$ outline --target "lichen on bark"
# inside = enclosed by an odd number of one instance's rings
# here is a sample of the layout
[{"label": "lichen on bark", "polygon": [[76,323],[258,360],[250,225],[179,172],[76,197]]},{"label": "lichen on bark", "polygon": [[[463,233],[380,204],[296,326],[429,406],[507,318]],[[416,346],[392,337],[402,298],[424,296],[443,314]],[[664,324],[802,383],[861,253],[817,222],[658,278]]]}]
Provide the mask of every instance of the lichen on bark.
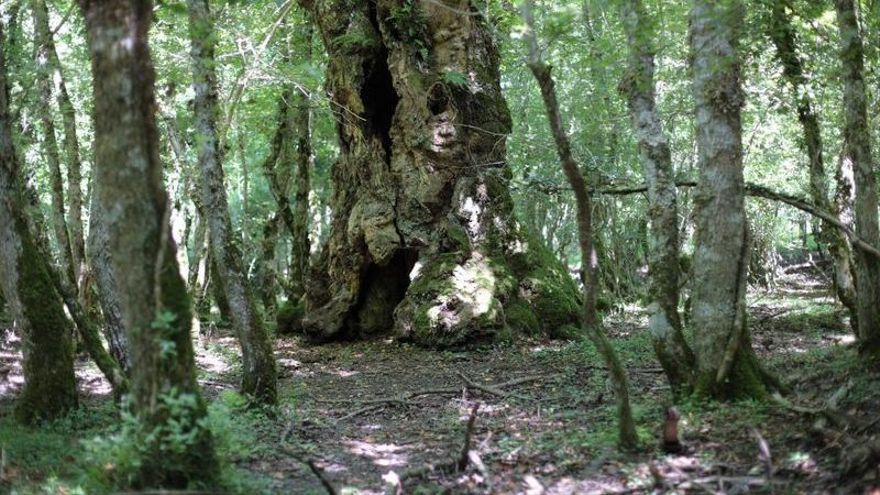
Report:
[{"label": "lichen on bark", "polygon": [[73,363],[74,357],[71,326],[64,313],[60,299],[55,292],[48,270],[48,262],[37,248],[25,216],[25,205],[18,158],[13,143],[11,122],[8,109],[8,92],[3,44],[3,26],[0,22],[0,289],[16,321],[20,336],[25,382],[15,407],[15,418],[24,423],[31,423],[59,417],[78,405]]},{"label": "lichen on bark", "polygon": [[[579,321],[579,295],[563,266],[516,221],[508,188],[511,173],[505,158],[505,141],[513,123],[500,88],[499,57],[488,22],[468,0],[445,2],[398,0],[356,3],[339,0],[301,0],[311,11],[330,56],[326,87],[338,116],[337,128],[342,152],[332,171],[334,216],[329,240],[310,273],[303,330],[315,340],[364,337],[390,333],[426,346],[454,346],[506,336],[513,330],[554,334]],[[506,308],[517,308],[510,314],[523,321],[510,321]]]}]

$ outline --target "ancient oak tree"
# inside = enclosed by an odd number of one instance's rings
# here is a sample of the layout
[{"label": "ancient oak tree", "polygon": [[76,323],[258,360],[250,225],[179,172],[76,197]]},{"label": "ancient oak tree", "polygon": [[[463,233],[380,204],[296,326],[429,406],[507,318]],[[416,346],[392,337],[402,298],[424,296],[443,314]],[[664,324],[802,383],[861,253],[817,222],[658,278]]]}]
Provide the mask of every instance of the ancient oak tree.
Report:
[{"label": "ancient oak tree", "polygon": [[511,174],[506,159],[506,138],[511,130],[511,118],[499,85],[499,56],[488,21],[471,0],[444,1],[382,0],[366,2],[339,0],[300,0],[310,12],[330,56],[325,85],[336,117],[341,153],[332,170],[332,220],[330,238],[312,270],[305,305],[304,331],[314,339],[323,340],[389,333],[428,346],[446,346],[496,338],[512,332],[558,335],[574,330],[581,317],[578,290],[559,261],[515,220],[508,184]]}]

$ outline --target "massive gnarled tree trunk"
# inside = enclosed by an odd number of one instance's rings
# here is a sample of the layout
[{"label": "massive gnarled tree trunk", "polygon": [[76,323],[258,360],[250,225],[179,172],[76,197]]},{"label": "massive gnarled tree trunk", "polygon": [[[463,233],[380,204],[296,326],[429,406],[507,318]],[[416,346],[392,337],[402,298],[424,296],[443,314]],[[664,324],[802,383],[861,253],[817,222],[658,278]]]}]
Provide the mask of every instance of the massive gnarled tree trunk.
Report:
[{"label": "massive gnarled tree trunk", "polygon": [[300,0],[312,13],[330,57],[326,78],[341,145],[341,156],[333,168],[332,232],[308,280],[304,326],[306,333],[318,340],[366,336],[389,332],[427,346],[459,345],[512,332],[558,333],[577,325],[581,317],[576,285],[546,247],[524,231],[515,219],[508,187],[510,172],[505,159],[505,140],[511,129],[511,118],[499,86],[499,56],[487,21],[473,1],[387,0],[352,2],[342,0]]},{"label": "massive gnarled tree trunk", "polygon": [[274,405],[277,400],[277,375],[273,350],[256,303],[253,291],[249,285],[243,267],[241,252],[236,244],[230,218],[224,183],[224,176],[217,136],[217,81],[215,68],[213,28],[207,0],[188,0],[195,101],[196,131],[199,147],[200,191],[208,226],[210,244],[219,284],[229,305],[229,316],[241,346],[243,368],[241,388],[243,392],[262,404]]},{"label": "massive gnarled tree trunk", "polygon": [[724,398],[748,397],[759,398],[766,394],[765,379],[754,354],[747,324],[745,303],[749,257],[748,229],[744,203],[743,159],[741,117],[744,95],[741,88],[738,42],[744,11],[739,0],[694,0],[690,21],[690,39],[692,58],[692,72],[696,112],[700,178],[694,202],[697,208],[692,308],[697,364],[696,389],[698,393]]},{"label": "massive gnarled tree trunk", "polygon": [[625,0],[622,4],[622,16],[630,51],[628,72],[620,86],[627,100],[633,125],[637,138],[648,190],[649,242],[648,254],[650,278],[649,327],[654,338],[655,351],[668,378],[674,394],[678,395],[691,385],[694,362],[694,356],[683,335],[681,318],[678,311],[680,274],[677,195],[670,149],[656,106],[655,100],[653,30],[640,0]]},{"label": "massive gnarled tree trunk", "polygon": [[12,138],[12,124],[9,113],[5,63],[3,27],[0,22],[0,289],[9,305],[21,335],[25,383],[16,405],[15,415],[21,422],[32,423],[61,416],[77,405],[76,383],[73,364],[74,356],[71,327],[65,315],[60,298],[55,291],[47,264],[30,231],[24,210],[25,202],[18,160]]},{"label": "massive gnarled tree trunk", "polygon": [[[770,6],[771,10],[769,34],[776,48],[778,58],[782,65],[784,78],[791,87],[809,161],[809,190],[812,201],[819,209],[831,212],[836,210],[833,202],[829,199],[819,118],[813,108],[813,104],[802,62],[797,52],[795,30],[786,11],[786,1],[772,0]],[[834,287],[839,299],[850,312],[852,328],[857,331],[858,325],[858,316],[855,284],[853,274],[852,249],[844,234],[836,227],[825,221],[822,224],[821,236],[823,241],[827,243],[834,262]]]},{"label": "massive gnarled tree trunk", "polygon": [[[837,20],[840,33],[840,55],[844,88],[844,117],[842,167],[852,169],[855,186],[855,222],[857,235],[870,244],[876,246],[880,245],[880,229],[878,225],[878,199],[876,187],[876,169],[873,162],[867,112],[867,95],[864,74],[864,50],[853,0],[836,0]],[[858,249],[856,253],[858,318],[858,336],[861,349],[880,356],[880,262]]]},{"label": "massive gnarled tree trunk", "polygon": [[198,484],[214,487],[219,471],[213,448],[213,439],[204,422],[206,411],[196,380],[194,356],[190,333],[190,301],[178,269],[169,223],[170,207],[163,183],[158,148],[158,131],[155,120],[154,73],[147,42],[153,7],[149,0],[79,0],[86,22],[94,88],[96,184],[102,215],[108,234],[107,243],[111,267],[119,297],[121,313],[130,348],[132,365],[131,406],[139,424],[136,440],[141,456],[134,487],[183,489]]}]

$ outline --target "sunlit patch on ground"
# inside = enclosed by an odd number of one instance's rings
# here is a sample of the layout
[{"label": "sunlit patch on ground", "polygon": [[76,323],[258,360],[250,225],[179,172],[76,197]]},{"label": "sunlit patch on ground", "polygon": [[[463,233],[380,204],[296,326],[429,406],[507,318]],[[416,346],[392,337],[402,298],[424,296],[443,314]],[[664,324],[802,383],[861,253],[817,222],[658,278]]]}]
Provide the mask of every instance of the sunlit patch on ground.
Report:
[{"label": "sunlit patch on ground", "polygon": [[[813,433],[814,419],[774,406],[755,402],[720,404],[687,401],[681,405],[684,455],[663,455],[657,439],[665,407],[670,401],[668,386],[655,362],[643,308],[627,307],[613,311],[605,321],[630,375],[636,417],[644,450],[624,455],[615,450],[614,400],[603,365],[591,345],[539,340],[472,351],[436,352],[387,341],[306,346],[294,337],[276,340],[282,402],[277,418],[269,419],[235,407],[243,399],[234,392],[241,374],[237,342],[227,335],[205,338],[197,348],[202,386],[209,401],[222,415],[225,434],[235,447],[226,454],[235,467],[260,479],[267,493],[324,493],[320,480],[305,462],[310,460],[341,493],[383,494],[396,482],[404,482],[404,493],[497,493],[536,494],[725,493],[763,492],[792,493],[834,492],[878,485],[877,476],[840,481],[838,458],[843,449]],[[755,348],[764,363],[795,389],[796,400],[817,408],[832,398],[855,417],[872,418],[880,406],[880,377],[859,367],[844,313],[818,290],[789,283],[795,298],[769,293],[751,293],[749,321]],[[10,346],[0,348],[0,366],[9,367],[9,375],[0,380],[0,405],[8,406],[21,382],[19,353]],[[79,358],[77,371],[83,397],[110,402],[109,388],[94,366]],[[756,434],[764,438],[772,455],[772,474],[760,458]],[[467,463],[464,471],[437,467],[460,461],[467,436]],[[477,406],[471,435],[466,435],[473,408]],[[876,422],[867,432],[880,433]]]}]

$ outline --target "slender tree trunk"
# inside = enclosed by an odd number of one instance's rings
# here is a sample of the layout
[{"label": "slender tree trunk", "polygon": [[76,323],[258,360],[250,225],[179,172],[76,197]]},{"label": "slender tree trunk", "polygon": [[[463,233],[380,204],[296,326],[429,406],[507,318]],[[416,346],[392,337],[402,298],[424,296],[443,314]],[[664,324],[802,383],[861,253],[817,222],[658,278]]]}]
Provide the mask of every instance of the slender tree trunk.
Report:
[{"label": "slender tree trunk", "polygon": [[[184,146],[179,135],[175,118],[171,115],[163,112],[161,116],[166,131],[167,139],[172,158],[172,166],[167,174],[168,180],[168,192],[172,210],[170,220],[173,238],[176,244],[182,248],[178,250],[177,258],[182,278],[188,280],[189,274],[189,259],[186,247],[186,239],[188,220],[186,204],[187,200],[186,195],[191,188]],[[169,89],[168,98],[173,97],[173,91]]]},{"label": "slender tree trunk", "polygon": [[37,85],[39,89],[40,102],[38,106],[38,113],[43,129],[43,150],[49,169],[52,204],[52,220],[62,271],[74,284],[77,279],[72,254],[71,242],[65,217],[64,183],[62,175],[52,107],[53,93],[51,55],[55,50],[47,27],[44,31],[40,26],[48,26],[48,13],[42,0],[32,0],[33,21],[36,27],[37,47],[36,53],[37,75]]},{"label": "slender tree trunk", "polygon": [[392,334],[429,347],[459,346],[516,334],[570,335],[580,320],[578,290],[552,252],[517,221],[509,191],[510,170],[506,160],[506,137],[512,128],[510,114],[500,86],[500,58],[489,23],[476,0],[350,2],[346,0],[303,0],[330,55],[325,85],[338,121],[341,154],[332,171],[333,192],[331,233],[320,256],[312,263],[305,301],[304,331],[316,341]]},{"label": "slender tree trunk", "polygon": [[262,233],[262,257],[260,265],[260,281],[261,295],[265,311],[269,314],[274,314],[277,309],[277,303],[275,291],[277,283],[277,275],[275,267],[275,255],[279,230],[280,218],[276,213],[265,222]]},{"label": "slender tree trunk", "polygon": [[200,143],[199,158],[202,199],[207,216],[210,245],[216,268],[217,280],[224,292],[230,308],[230,317],[242,349],[243,373],[241,388],[243,392],[259,403],[274,405],[277,401],[277,372],[271,344],[242,265],[242,257],[232,230],[224,184],[224,175],[216,131],[217,107],[217,82],[215,69],[213,28],[207,0],[188,0],[195,100],[197,142]]},{"label": "slender tree trunk", "polygon": [[639,442],[629,402],[629,385],[624,369],[616,352],[605,334],[597,309],[597,270],[596,255],[593,245],[592,205],[585,181],[571,152],[570,140],[563,124],[550,65],[543,61],[539,52],[532,11],[532,0],[526,0],[521,4],[526,27],[525,39],[529,50],[528,65],[539,85],[548,119],[562,167],[576,199],[578,233],[584,276],[583,324],[587,334],[605,361],[608,368],[618,401],[619,441],[621,447],[627,449],[635,448]]},{"label": "slender tree trunk", "polygon": [[[844,88],[844,141],[842,159],[844,168],[852,167],[855,185],[855,222],[857,235],[870,244],[880,247],[880,230],[878,226],[878,200],[876,186],[875,168],[871,150],[871,140],[867,114],[867,95],[864,77],[864,50],[853,0],[836,0],[837,19],[840,33],[840,55]],[[856,259],[858,314],[858,337],[861,349],[873,355],[880,356],[880,262],[857,250]]]},{"label": "slender tree trunk", "polygon": [[678,311],[680,279],[677,196],[670,150],[656,107],[655,97],[654,64],[655,54],[651,39],[654,31],[640,0],[624,0],[622,4],[622,16],[630,49],[628,72],[620,86],[627,99],[632,122],[638,141],[648,192],[648,215],[650,220],[648,258],[650,277],[649,327],[654,338],[655,351],[671,385],[674,395],[679,396],[692,384],[695,358],[683,335],[681,319]]},{"label": "slender tree trunk", "polygon": [[214,487],[219,474],[211,433],[205,425],[206,409],[197,384],[193,349],[190,337],[190,301],[176,263],[176,247],[171,237],[169,222],[170,208],[163,183],[158,148],[158,131],[155,120],[154,73],[147,42],[153,8],[149,0],[79,0],[86,22],[94,88],[96,183],[105,226],[113,235],[109,236],[110,262],[118,290],[123,321],[131,348],[132,368],[132,409],[140,425],[138,443],[141,454],[139,470],[133,483],[135,488],[163,488],[184,489],[196,484]]},{"label": "slender tree trunk", "polygon": [[744,204],[743,160],[741,114],[744,97],[740,84],[738,42],[744,11],[739,0],[694,0],[690,21],[690,40],[692,56],[692,73],[696,111],[700,177],[695,200],[697,206],[692,305],[693,325],[696,330],[697,392],[719,398],[763,398],[766,394],[765,377],[753,352],[746,316],[745,302],[749,256],[748,228]]},{"label": "slender tree trunk", "polygon": [[83,210],[82,181],[82,166],[79,142],[77,134],[76,112],[68,92],[60,61],[49,25],[49,17],[45,0],[33,0],[32,4],[39,40],[45,44],[45,54],[48,58],[48,69],[57,82],[58,102],[62,118],[64,135],[64,146],[67,163],[68,193],[69,200],[68,223],[70,230],[71,251],[74,274],[77,280],[79,293],[85,291],[84,283],[86,279],[84,275],[85,265],[85,247],[82,210]]},{"label": "slender tree trunk", "polygon": [[[293,127],[296,144],[296,166],[294,216],[294,227],[291,243],[291,264],[290,283],[292,295],[298,300],[305,292],[305,277],[309,266],[310,254],[309,217],[310,208],[309,195],[311,188],[310,175],[313,164],[311,141],[311,96],[305,88],[293,88]],[[312,28],[309,23],[304,28],[301,63],[311,62]]]},{"label": "slender tree trunk", "polygon": [[3,27],[0,21],[0,288],[20,331],[25,382],[16,404],[15,417],[23,423],[33,423],[61,416],[77,405],[76,381],[73,368],[74,354],[71,328],[52,283],[48,268],[48,260],[43,257],[29,229],[24,210],[25,206],[18,158],[14,149],[8,101],[9,93],[5,63]]},{"label": "slender tree trunk", "polygon": [[[809,163],[810,195],[813,204],[819,209],[831,212],[835,211],[834,203],[829,199],[819,118],[813,109],[813,104],[802,62],[797,53],[795,29],[786,10],[787,6],[785,1],[772,1],[770,6],[771,12],[769,34],[776,48],[778,58],[782,65],[784,78],[791,88],[802,130]],[[853,273],[852,249],[844,234],[826,221],[822,221],[821,237],[828,245],[834,261],[834,286],[839,300],[850,311],[852,328],[858,334],[858,314],[856,300],[856,292]]]}]

